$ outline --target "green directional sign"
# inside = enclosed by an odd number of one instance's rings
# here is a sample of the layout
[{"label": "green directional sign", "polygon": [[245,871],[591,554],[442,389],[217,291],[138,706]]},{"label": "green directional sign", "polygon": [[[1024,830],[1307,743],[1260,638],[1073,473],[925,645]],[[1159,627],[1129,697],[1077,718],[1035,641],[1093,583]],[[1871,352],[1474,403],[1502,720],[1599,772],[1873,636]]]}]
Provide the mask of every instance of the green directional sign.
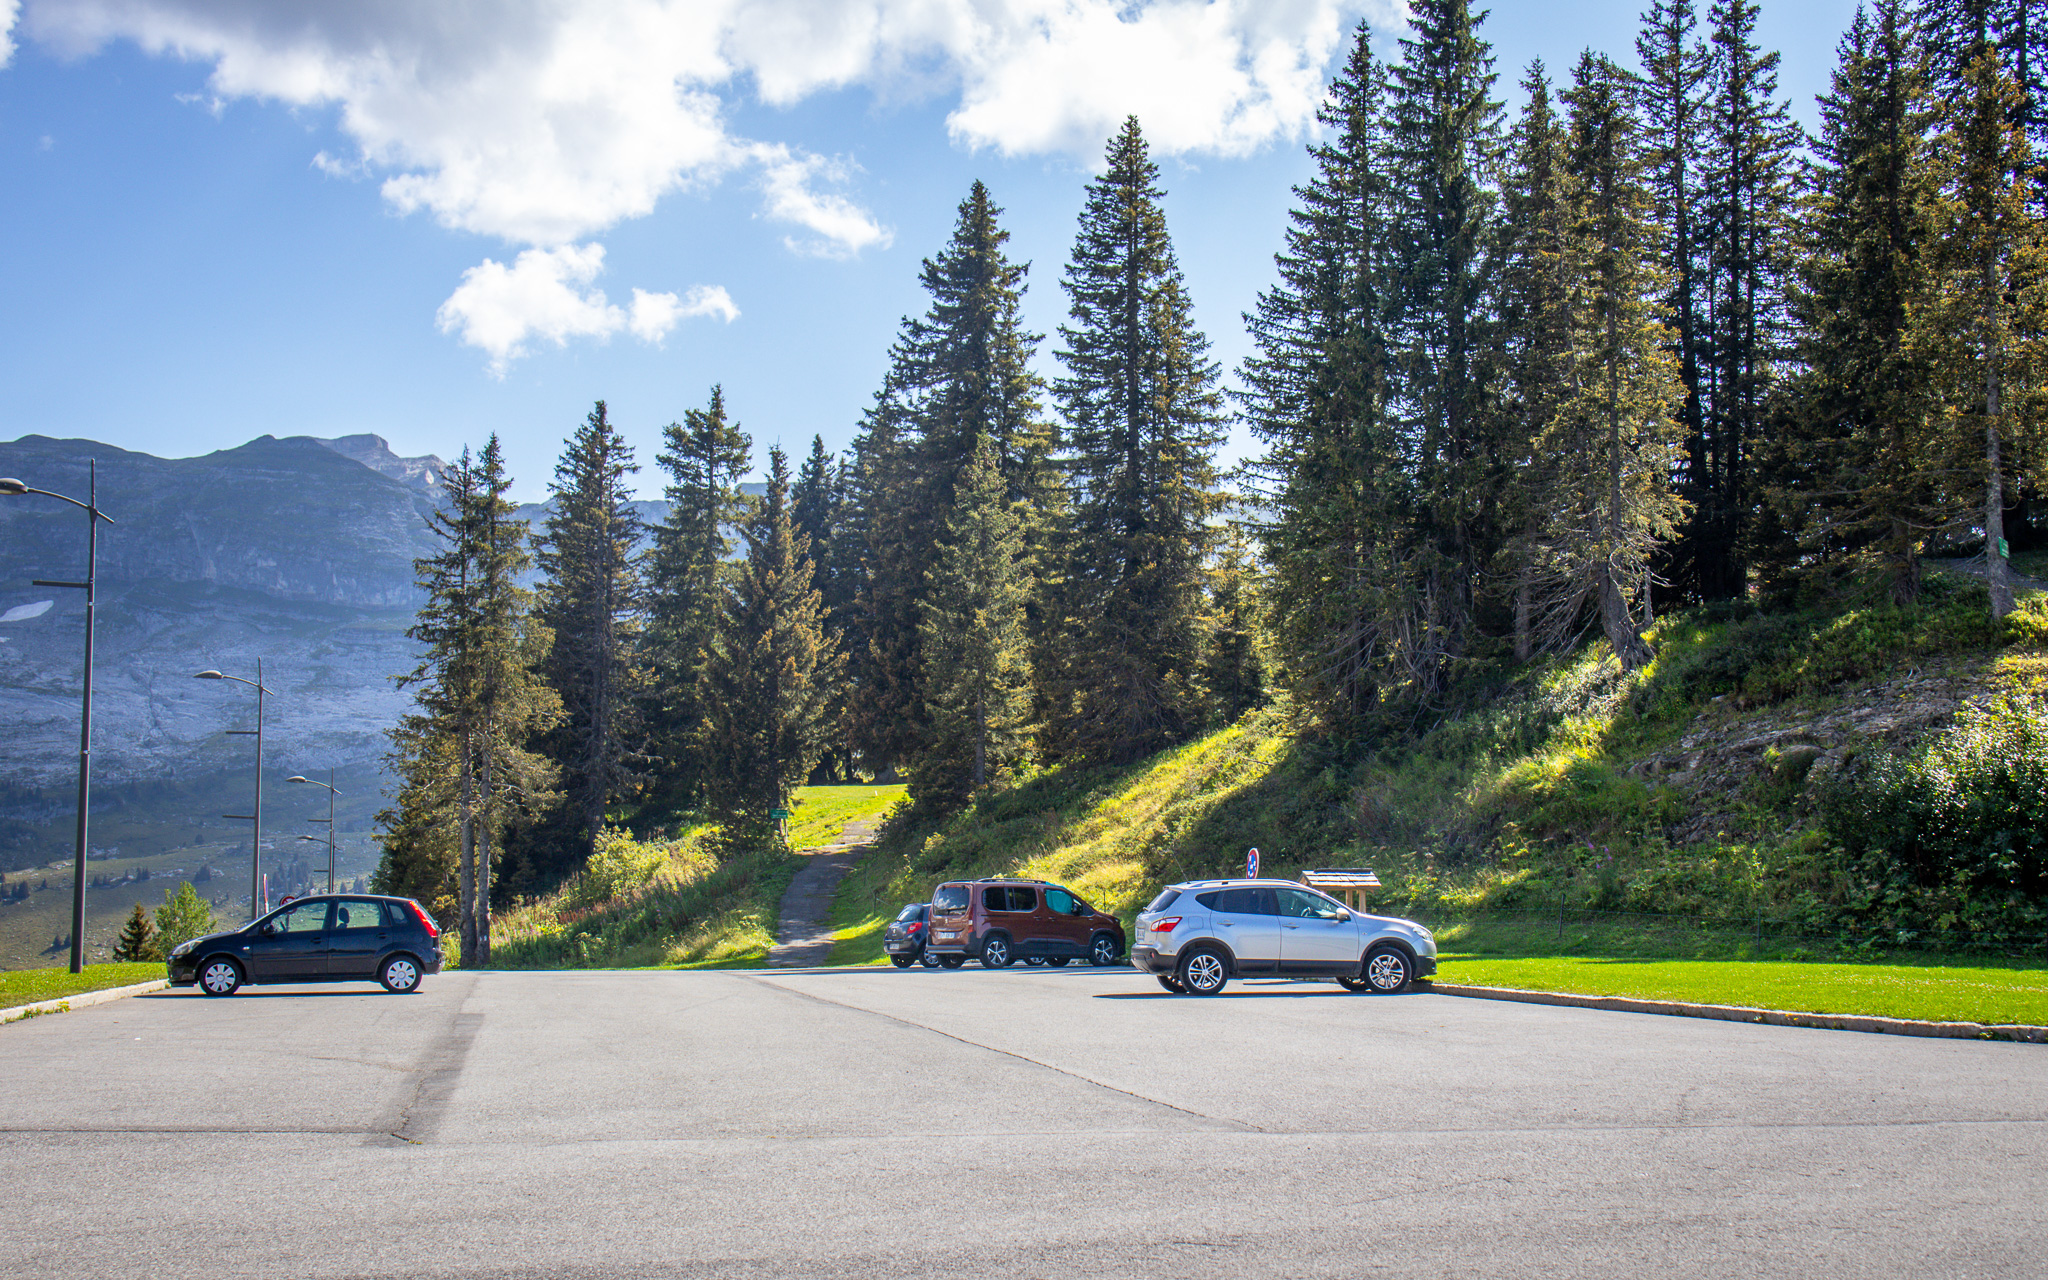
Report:
[{"label": "green directional sign", "polygon": [[771,810],[771,817],[776,820],[786,820],[793,816],[793,811],[781,808]]}]

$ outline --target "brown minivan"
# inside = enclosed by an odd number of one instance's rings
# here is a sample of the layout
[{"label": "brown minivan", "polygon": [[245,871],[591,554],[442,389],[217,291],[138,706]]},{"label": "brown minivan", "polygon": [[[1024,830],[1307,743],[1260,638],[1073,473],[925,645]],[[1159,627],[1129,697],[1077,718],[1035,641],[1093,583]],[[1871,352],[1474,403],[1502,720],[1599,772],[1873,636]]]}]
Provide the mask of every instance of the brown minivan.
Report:
[{"label": "brown minivan", "polygon": [[1125,933],[1117,918],[1096,911],[1070,890],[1050,882],[1004,879],[941,883],[933,892],[928,950],[946,967],[956,968],[968,958],[978,958],[986,968],[1005,968],[1018,959],[1040,958],[1055,968],[1080,959],[1099,966],[1113,964],[1125,951]]}]

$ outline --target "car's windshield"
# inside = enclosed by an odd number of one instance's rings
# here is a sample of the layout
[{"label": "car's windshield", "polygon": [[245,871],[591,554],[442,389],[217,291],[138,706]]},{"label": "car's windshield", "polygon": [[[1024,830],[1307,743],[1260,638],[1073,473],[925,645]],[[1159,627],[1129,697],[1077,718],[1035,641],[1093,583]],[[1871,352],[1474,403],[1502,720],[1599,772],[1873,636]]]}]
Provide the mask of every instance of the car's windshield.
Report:
[{"label": "car's windshield", "polygon": [[896,918],[898,922],[908,922],[922,919],[926,904],[914,903],[905,906]]}]

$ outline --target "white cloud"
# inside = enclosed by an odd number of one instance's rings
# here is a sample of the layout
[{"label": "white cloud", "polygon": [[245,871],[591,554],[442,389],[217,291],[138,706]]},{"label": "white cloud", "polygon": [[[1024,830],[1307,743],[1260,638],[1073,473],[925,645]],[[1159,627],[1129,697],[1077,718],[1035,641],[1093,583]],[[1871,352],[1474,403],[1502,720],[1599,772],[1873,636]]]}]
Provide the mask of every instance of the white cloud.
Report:
[{"label": "white cloud", "polygon": [[19,16],[19,0],[0,0],[0,68],[4,68],[10,61],[16,45],[11,36],[11,32]]},{"label": "white cloud", "polygon": [[649,343],[660,343],[683,317],[720,314],[729,323],[739,312],[722,286],[697,286],[685,301],[673,293],[653,293],[634,288],[630,310],[610,303],[602,290],[588,287],[603,270],[605,248],[600,244],[524,250],[510,266],[490,259],[465,272],[461,283],[437,311],[438,328],[489,354],[492,374],[501,377],[512,361],[528,354],[530,341],[538,339],[563,346],[573,337],[605,341],[622,330]]},{"label": "white cloud", "polygon": [[816,239],[784,238],[785,246],[803,256],[847,258],[873,246],[888,247],[894,235],[846,197],[819,193],[813,185],[820,180],[837,183],[849,177],[849,166],[842,162],[793,151],[781,144],[760,144],[752,149],[753,158],[762,166],[762,185],[770,217],[802,226],[815,233]]}]

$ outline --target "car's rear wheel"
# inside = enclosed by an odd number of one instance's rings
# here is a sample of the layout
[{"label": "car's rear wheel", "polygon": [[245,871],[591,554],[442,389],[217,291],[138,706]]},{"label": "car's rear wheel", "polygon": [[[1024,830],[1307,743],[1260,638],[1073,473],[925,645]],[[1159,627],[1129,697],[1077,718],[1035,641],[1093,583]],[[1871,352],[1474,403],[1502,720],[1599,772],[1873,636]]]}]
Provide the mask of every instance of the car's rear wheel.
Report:
[{"label": "car's rear wheel", "polygon": [[1006,968],[1014,962],[1014,956],[1009,939],[1004,934],[992,934],[984,941],[981,958],[981,963],[985,968],[994,969]]},{"label": "car's rear wheel", "polygon": [[379,970],[379,980],[388,992],[399,994],[415,993],[419,988],[421,976],[418,965],[411,956],[397,955],[387,960]]},{"label": "car's rear wheel", "polygon": [[1185,988],[1172,976],[1168,974],[1155,975],[1158,982],[1168,993],[1179,994],[1185,994]]},{"label": "car's rear wheel", "polygon": [[1115,963],[1119,950],[1115,937],[1107,933],[1097,933],[1090,942],[1090,962],[1097,966],[1107,966]]},{"label": "car's rear wheel", "polygon": [[1228,966],[1222,955],[1212,950],[1199,949],[1183,957],[1175,975],[1179,983],[1191,994],[1206,996],[1219,993],[1228,982]]},{"label": "car's rear wheel", "polygon": [[920,953],[918,960],[922,967],[929,968],[939,967],[941,963],[941,958],[927,949]]},{"label": "car's rear wheel", "polygon": [[1342,976],[1337,978],[1339,985],[1352,992],[1361,992],[1370,989],[1365,979],[1361,977]]},{"label": "car's rear wheel", "polygon": [[903,969],[909,967],[912,962],[912,957],[905,955],[892,955],[890,959],[895,968]]},{"label": "car's rear wheel", "polygon": [[1037,967],[1042,966],[1048,963],[1047,958],[1038,956],[1025,957],[1024,963],[1030,967]]},{"label": "car's rear wheel", "polygon": [[940,965],[949,970],[962,968],[966,958],[962,956],[944,956],[939,959]]},{"label": "car's rear wheel", "polygon": [[1412,978],[1413,968],[1408,956],[1398,947],[1384,945],[1371,949],[1366,955],[1363,968],[1364,981],[1373,992],[1384,994],[1397,993],[1407,988]]},{"label": "car's rear wheel", "polygon": [[234,994],[243,983],[244,979],[239,965],[234,961],[225,957],[216,957],[205,962],[199,971],[198,983],[204,993],[211,997],[224,997]]},{"label": "car's rear wheel", "polygon": [[1050,967],[1064,967],[1068,965],[1071,958],[1062,956],[1060,957],[1049,957],[1043,962]]}]

